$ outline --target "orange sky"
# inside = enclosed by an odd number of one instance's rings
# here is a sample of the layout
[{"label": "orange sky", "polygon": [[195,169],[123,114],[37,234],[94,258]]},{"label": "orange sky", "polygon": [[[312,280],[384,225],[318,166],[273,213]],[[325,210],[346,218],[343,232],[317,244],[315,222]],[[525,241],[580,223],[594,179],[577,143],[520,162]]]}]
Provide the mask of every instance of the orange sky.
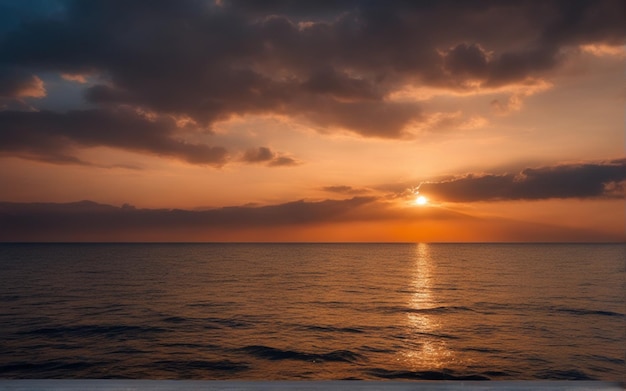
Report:
[{"label": "orange sky", "polygon": [[[607,0],[586,2],[550,1],[540,3],[471,1],[461,3],[339,2],[322,6],[307,2],[283,2],[270,6],[239,1],[174,2],[167,4],[99,2],[59,2],[3,5],[0,32],[0,136],[0,241],[495,241],[624,241],[626,225],[624,195],[626,164],[624,129],[625,3]],[[418,193],[430,199],[424,206],[414,203]]]}]

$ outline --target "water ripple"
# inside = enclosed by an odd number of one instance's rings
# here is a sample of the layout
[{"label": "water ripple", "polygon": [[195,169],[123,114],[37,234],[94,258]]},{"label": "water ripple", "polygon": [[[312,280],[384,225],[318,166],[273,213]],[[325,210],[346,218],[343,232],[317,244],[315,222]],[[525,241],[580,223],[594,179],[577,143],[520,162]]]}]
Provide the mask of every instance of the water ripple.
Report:
[{"label": "water ripple", "polygon": [[415,371],[393,370],[389,370],[381,368],[375,368],[365,371],[370,375],[381,378],[388,379],[402,379],[425,380],[490,380],[490,378],[484,375],[477,374],[461,375],[454,375],[451,370],[443,371]]},{"label": "water ripple", "polygon": [[289,350],[284,350],[267,346],[255,345],[251,345],[238,349],[238,350],[259,358],[271,360],[295,360],[313,362],[322,362],[326,361],[335,362],[353,362],[366,359],[363,355],[347,350],[337,350],[326,353],[312,353]]},{"label": "water ripple", "polygon": [[552,369],[542,371],[536,374],[536,378],[540,379],[563,380],[596,380],[596,379],[583,372],[579,370],[572,369],[568,370],[556,370]]},{"label": "water ripple", "polygon": [[76,326],[69,326],[47,327],[24,331],[17,333],[24,335],[39,335],[54,338],[88,338],[94,336],[103,336],[109,338],[118,338],[122,335],[126,335],[139,336],[152,333],[162,333],[167,330],[159,327],[143,326],[119,325],[78,325]]}]

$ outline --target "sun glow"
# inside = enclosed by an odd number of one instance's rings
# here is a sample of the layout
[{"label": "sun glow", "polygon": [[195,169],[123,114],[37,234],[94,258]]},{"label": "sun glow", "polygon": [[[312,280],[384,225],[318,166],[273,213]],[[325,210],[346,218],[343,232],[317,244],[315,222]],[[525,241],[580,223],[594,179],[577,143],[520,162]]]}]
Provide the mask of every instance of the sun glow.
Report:
[{"label": "sun glow", "polygon": [[419,195],[415,200],[415,204],[422,206],[427,204],[428,203],[428,199],[424,196]]}]

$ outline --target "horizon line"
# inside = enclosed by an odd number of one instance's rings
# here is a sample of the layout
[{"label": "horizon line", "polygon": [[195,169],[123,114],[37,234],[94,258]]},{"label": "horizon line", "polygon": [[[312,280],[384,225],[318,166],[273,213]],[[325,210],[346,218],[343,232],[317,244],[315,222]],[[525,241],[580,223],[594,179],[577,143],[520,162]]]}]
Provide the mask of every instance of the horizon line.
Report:
[{"label": "horizon line", "polygon": [[0,245],[17,244],[312,244],[409,244],[530,244],[534,245],[541,244],[626,244],[626,241],[441,241],[423,242],[401,241],[0,241]]}]

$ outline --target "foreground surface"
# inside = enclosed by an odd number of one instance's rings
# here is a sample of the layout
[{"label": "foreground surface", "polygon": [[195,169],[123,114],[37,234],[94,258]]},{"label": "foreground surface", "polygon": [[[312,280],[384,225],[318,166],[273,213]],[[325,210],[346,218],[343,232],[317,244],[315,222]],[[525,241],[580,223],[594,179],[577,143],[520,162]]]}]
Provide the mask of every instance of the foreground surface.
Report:
[{"label": "foreground surface", "polygon": [[241,380],[624,380],[625,376],[625,245],[385,244],[220,244],[0,245],[0,342],[0,379],[168,379]]},{"label": "foreground surface", "polygon": [[44,390],[53,391],[76,390],[111,391],[178,390],[193,391],[197,390],[234,391],[285,390],[315,391],[319,390],[336,391],[340,390],[387,391],[425,391],[462,390],[471,391],[488,390],[519,391],[528,390],[563,391],[567,390],[576,391],[596,390],[611,391],[623,390],[620,384],[612,382],[582,381],[577,382],[559,381],[534,381],[522,382],[508,381],[486,382],[393,382],[337,381],[284,381],[278,382],[212,381],[166,380],[162,381],[148,380],[0,380],[0,391],[36,391]]}]

